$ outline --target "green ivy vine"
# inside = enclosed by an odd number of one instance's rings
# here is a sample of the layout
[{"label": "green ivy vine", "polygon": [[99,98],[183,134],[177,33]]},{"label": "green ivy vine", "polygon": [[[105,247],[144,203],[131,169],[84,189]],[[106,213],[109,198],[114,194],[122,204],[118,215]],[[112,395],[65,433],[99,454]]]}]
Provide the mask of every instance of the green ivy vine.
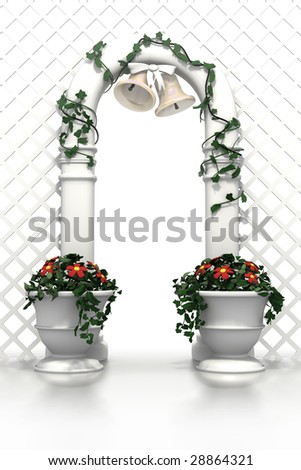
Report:
[{"label": "green ivy vine", "polygon": [[[225,144],[226,133],[240,129],[240,121],[235,118],[228,120],[218,115],[218,110],[212,107],[212,102],[214,95],[215,71],[215,65],[197,60],[192,60],[182,45],[174,42],[169,38],[164,38],[162,32],[158,32],[154,38],[145,35],[134,44],[131,50],[124,59],[119,60],[120,69],[115,78],[110,70],[102,60],[102,56],[106,43],[99,41],[86,55],[87,59],[93,61],[96,67],[103,70],[103,79],[109,84],[105,92],[109,91],[121,76],[130,72],[128,66],[142,50],[142,47],[148,47],[154,44],[167,48],[180,60],[192,67],[201,67],[206,71],[207,75],[205,83],[205,95],[202,101],[193,109],[199,109],[199,116],[201,122],[205,111],[209,113],[212,119],[223,123],[223,128],[206,139],[202,144],[203,148],[209,141],[212,151],[200,166],[199,176],[203,176],[206,172],[206,164],[212,163],[216,170],[211,179],[213,183],[218,183],[222,175],[227,174],[233,179],[238,177],[240,173],[240,165],[236,161],[242,154],[234,145],[230,147]],[[79,153],[79,144],[86,143],[86,135],[92,127],[97,132],[93,119],[87,114],[86,110],[94,111],[83,105],[82,101],[87,95],[81,90],[76,94],[78,101],[69,100],[63,95],[58,102],[59,109],[64,114],[63,122],[68,125],[67,132],[63,132],[60,136],[60,142],[65,151],[65,155],[70,158]],[[230,193],[226,195],[226,200],[211,206],[211,212],[215,213],[224,205],[240,199],[244,202],[248,199],[242,189],[236,198]],[[82,122],[83,126],[74,133],[77,138],[77,145],[70,149],[63,147],[67,137],[72,131],[74,121]],[[227,158],[230,164],[220,166],[220,160]],[[93,157],[86,155],[89,160],[89,167],[94,165]],[[72,110],[72,115],[67,111]]]},{"label": "green ivy vine", "polygon": [[[92,168],[95,164],[94,157],[81,151],[80,150],[80,145],[85,145],[89,142],[87,136],[92,128],[96,134],[96,144],[98,140],[98,132],[96,126],[96,116],[94,111],[82,103],[87,96],[84,90],[79,90],[79,92],[75,95],[77,99],[76,101],[70,99],[66,97],[66,93],[65,91],[57,102],[58,108],[63,116],[62,120],[66,127],[64,131],[59,136],[59,142],[64,151],[64,153],[67,158],[71,158],[78,154],[86,156],[88,160],[88,166]],[[77,143],[72,148],[66,147],[65,143],[67,138],[71,133],[77,138]],[[74,124],[80,124],[74,132]],[[93,119],[89,113],[88,115],[89,110],[93,114],[95,121]]]}]

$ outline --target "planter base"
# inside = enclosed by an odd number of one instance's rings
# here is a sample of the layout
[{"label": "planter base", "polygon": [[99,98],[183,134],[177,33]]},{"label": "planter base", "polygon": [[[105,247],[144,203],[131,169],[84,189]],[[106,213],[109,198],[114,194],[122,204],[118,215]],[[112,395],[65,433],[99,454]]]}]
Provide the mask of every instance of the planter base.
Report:
[{"label": "planter base", "polygon": [[265,370],[264,365],[259,361],[253,357],[247,356],[246,357],[234,358],[226,358],[212,357],[205,359],[199,363],[196,367],[199,370],[203,372],[217,373],[228,374],[237,374],[250,373],[261,372]]},{"label": "planter base", "polygon": [[34,368],[36,372],[49,373],[54,373],[73,374],[86,373],[97,372],[101,371],[104,367],[98,360],[84,357],[70,358],[56,356],[48,356],[36,364]]}]

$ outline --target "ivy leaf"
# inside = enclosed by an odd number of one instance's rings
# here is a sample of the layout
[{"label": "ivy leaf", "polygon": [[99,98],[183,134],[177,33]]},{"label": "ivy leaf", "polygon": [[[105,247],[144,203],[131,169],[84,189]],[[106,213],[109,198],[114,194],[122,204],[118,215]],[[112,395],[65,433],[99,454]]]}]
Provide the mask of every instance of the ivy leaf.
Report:
[{"label": "ivy leaf", "polygon": [[169,38],[165,40],[162,40],[162,45],[166,47],[169,47],[171,43],[171,39]]},{"label": "ivy leaf", "polygon": [[76,97],[81,101],[83,101],[87,96],[87,94],[85,93],[86,92],[80,89],[78,93],[76,93]]},{"label": "ivy leaf", "polygon": [[182,49],[180,44],[174,44],[173,49],[172,47],[172,51],[176,56],[180,51],[181,53],[181,49]]},{"label": "ivy leaf", "polygon": [[216,65],[208,63],[204,62],[203,65],[206,69],[210,70],[216,67],[214,66]]},{"label": "ivy leaf", "polygon": [[217,183],[219,182],[220,178],[219,174],[217,173],[211,178],[212,182]]},{"label": "ivy leaf", "polygon": [[238,119],[234,118],[232,118],[232,120],[230,122],[233,127],[240,127],[240,121]]},{"label": "ivy leaf", "polygon": [[191,65],[196,66],[201,66],[204,64],[200,61],[198,60],[194,60],[190,62]]},{"label": "ivy leaf", "polygon": [[239,167],[235,168],[237,169],[232,173],[232,178],[237,178],[235,177],[239,176],[240,172],[241,172],[241,168]]},{"label": "ivy leaf", "polygon": [[86,137],[82,137],[78,139],[78,143],[80,144],[84,144],[84,145],[88,143],[88,139]]},{"label": "ivy leaf", "polygon": [[218,149],[220,148],[220,144],[217,140],[213,140],[211,144],[212,147],[217,150]]},{"label": "ivy leaf", "polygon": [[221,204],[219,203],[220,204],[215,204],[211,206],[211,212],[212,214],[216,212],[221,208]]},{"label": "ivy leaf", "polygon": [[213,98],[213,89],[212,85],[208,85],[207,90],[207,91],[211,98],[212,96]]},{"label": "ivy leaf", "polygon": [[70,149],[65,150],[65,152],[64,152],[66,156],[66,157],[71,158],[76,155],[76,154],[78,151],[78,146],[75,146]]},{"label": "ivy leaf", "polygon": [[108,69],[106,69],[103,76],[104,80],[107,81],[113,80],[113,76],[110,70]]},{"label": "ivy leaf", "polygon": [[135,52],[130,52],[126,57],[127,62],[130,62],[135,58],[136,54]]},{"label": "ivy leaf", "polygon": [[213,83],[212,82],[215,80],[215,71],[212,69],[211,68],[209,75],[209,82]]},{"label": "ivy leaf", "polygon": [[87,134],[89,132],[90,128],[90,126],[86,124],[84,124],[82,128],[81,129],[81,130],[83,134]]},{"label": "ivy leaf", "polygon": [[86,331],[89,327],[89,322],[85,322],[80,328],[81,331]]},{"label": "ivy leaf", "polygon": [[142,52],[140,51],[142,50],[140,45],[141,44],[137,43],[133,45],[133,51],[136,53]]},{"label": "ivy leaf", "polygon": [[67,102],[64,106],[65,110],[75,109],[78,106],[77,103],[71,102]]},{"label": "ivy leaf", "polygon": [[96,56],[94,61],[95,65],[99,68],[103,68],[103,63],[100,58],[99,56]]},{"label": "ivy leaf", "polygon": [[103,43],[103,41],[100,41],[93,46],[93,51],[96,52],[100,52],[106,45],[107,44]]},{"label": "ivy leaf", "polygon": [[93,167],[95,164],[93,157],[88,155],[87,157],[88,159],[88,167]]},{"label": "ivy leaf", "polygon": [[82,131],[83,130],[79,129],[75,132],[74,131],[74,136],[78,138],[81,136]]},{"label": "ivy leaf", "polygon": [[205,97],[203,101],[197,106],[194,106],[193,109],[205,109],[209,103],[210,101],[211,100],[207,97]]},{"label": "ivy leaf", "polygon": [[235,200],[232,193],[229,193],[226,195],[226,199],[231,202]]},{"label": "ivy leaf", "polygon": [[233,164],[229,164],[231,165],[228,165],[220,169],[219,172],[220,173],[222,174],[227,173],[227,172],[235,169],[235,166]]},{"label": "ivy leaf", "polygon": [[90,60],[94,60],[95,56],[95,53],[93,52],[87,52],[86,54],[86,58],[88,58]]},{"label": "ivy leaf", "polygon": [[144,35],[143,40],[143,44],[146,48],[147,47],[151,45],[151,38],[145,34]]},{"label": "ivy leaf", "polygon": [[57,102],[57,104],[60,110],[61,109],[65,106],[65,105],[67,101],[67,99],[65,95],[63,94]]},{"label": "ivy leaf", "polygon": [[247,200],[247,198],[246,194],[242,191],[241,195],[241,199],[244,204]]},{"label": "ivy leaf", "polygon": [[186,55],[180,52],[174,52],[174,53],[176,56],[178,58],[183,61],[183,62],[188,63],[189,60]]},{"label": "ivy leaf", "polygon": [[65,142],[68,135],[66,132],[62,132],[59,137],[59,141],[62,146]]},{"label": "ivy leaf", "polygon": [[160,31],[156,33],[156,39],[158,39],[162,41],[163,37],[162,31],[161,33]]}]

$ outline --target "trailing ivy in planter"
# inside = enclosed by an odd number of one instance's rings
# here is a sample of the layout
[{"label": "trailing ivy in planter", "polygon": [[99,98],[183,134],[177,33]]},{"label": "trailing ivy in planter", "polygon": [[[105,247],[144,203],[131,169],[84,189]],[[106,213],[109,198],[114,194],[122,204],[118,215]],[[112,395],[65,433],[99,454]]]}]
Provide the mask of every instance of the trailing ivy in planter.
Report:
[{"label": "trailing ivy in planter", "polygon": [[[82,256],[75,254],[69,254],[64,256],[56,257],[46,261],[41,268],[32,276],[30,281],[24,285],[27,294],[26,297],[27,302],[24,309],[26,309],[37,301],[42,301],[45,295],[51,296],[54,301],[58,296],[59,292],[72,292],[76,299],[76,306],[78,310],[78,323],[74,330],[75,336],[79,331],[80,337],[85,340],[89,344],[93,344],[94,334],[88,329],[93,326],[100,326],[102,330],[111,312],[111,305],[116,299],[116,293],[121,294],[115,279],[109,279],[106,269],[101,269],[95,264],[89,261],[85,263],[81,261]],[[104,311],[101,311],[98,306],[99,301],[93,293],[96,291],[115,291],[109,298]]]},{"label": "trailing ivy in planter", "polygon": [[206,310],[207,305],[202,295],[202,291],[253,291],[262,296],[268,297],[267,308],[264,317],[268,325],[275,319],[277,314],[282,310],[284,298],[276,288],[272,286],[270,279],[263,266],[255,264],[240,257],[229,254],[223,255],[212,259],[208,258],[204,259],[200,265],[197,265],[194,271],[186,273],[179,279],[173,280],[173,285],[177,299],[174,302],[178,314],[182,317],[182,321],[177,323],[176,328],[176,333],[182,333],[192,342],[195,330],[199,330],[205,323],[202,319],[202,311]]}]

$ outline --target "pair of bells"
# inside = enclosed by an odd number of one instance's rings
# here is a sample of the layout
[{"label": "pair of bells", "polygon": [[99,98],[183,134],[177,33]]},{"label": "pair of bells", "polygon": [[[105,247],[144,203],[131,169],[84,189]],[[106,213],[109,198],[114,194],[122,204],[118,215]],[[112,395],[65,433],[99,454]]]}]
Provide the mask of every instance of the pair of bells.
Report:
[{"label": "pair of bells", "polygon": [[[128,79],[117,83],[114,90],[115,96],[119,103],[131,110],[141,112],[150,110],[156,104],[156,95],[152,87],[148,86],[147,73],[148,72],[144,71],[139,73],[131,74]],[[187,95],[183,92],[176,76],[162,73],[163,86],[159,88],[156,83],[156,87],[159,97],[159,105],[155,111],[156,116],[161,117],[169,116],[181,112],[185,110],[194,104],[195,100],[193,96]]]}]

